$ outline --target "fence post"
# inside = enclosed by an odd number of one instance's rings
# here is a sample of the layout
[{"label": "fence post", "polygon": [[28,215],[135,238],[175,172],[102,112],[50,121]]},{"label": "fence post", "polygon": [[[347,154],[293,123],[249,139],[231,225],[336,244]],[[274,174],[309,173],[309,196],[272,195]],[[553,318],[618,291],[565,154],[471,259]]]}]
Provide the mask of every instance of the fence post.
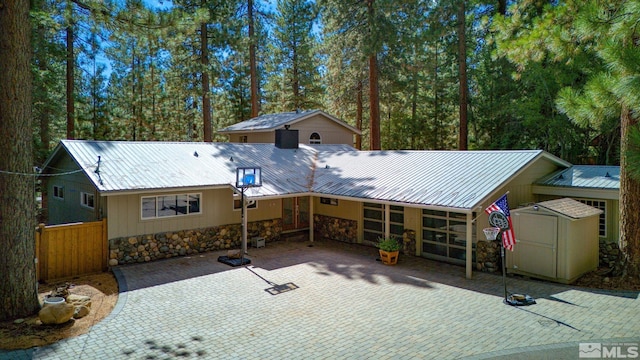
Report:
[{"label": "fence post", "polygon": [[102,250],[103,248],[102,255],[102,271],[106,271],[108,270],[109,258],[109,251],[107,235],[107,218],[103,218],[102,221]]},{"label": "fence post", "polygon": [[35,246],[35,251],[36,273],[36,281],[39,281],[43,279],[44,275],[41,270],[43,264],[46,260],[46,255],[42,256],[41,252],[42,246],[42,239],[45,229],[45,224],[40,223],[36,229],[35,235],[36,239]]}]

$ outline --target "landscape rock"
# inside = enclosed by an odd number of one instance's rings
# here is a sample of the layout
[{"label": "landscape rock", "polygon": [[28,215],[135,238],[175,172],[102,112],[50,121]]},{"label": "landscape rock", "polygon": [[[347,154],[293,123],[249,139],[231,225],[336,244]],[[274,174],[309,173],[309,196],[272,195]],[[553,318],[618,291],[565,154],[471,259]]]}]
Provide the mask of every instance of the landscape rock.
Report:
[{"label": "landscape rock", "polygon": [[85,306],[89,308],[91,307],[91,298],[88,296],[73,294],[69,294],[67,298],[66,297],[66,302],[76,307],[83,306]]},{"label": "landscape rock", "polygon": [[73,318],[78,319],[79,319],[86,316],[90,313],[90,311],[89,307],[83,305],[81,306],[76,306],[74,310]]},{"label": "landscape rock", "polygon": [[61,303],[63,304],[51,305],[47,305],[42,308],[39,313],[39,317],[42,323],[46,325],[54,325],[66,323],[68,321],[73,317],[75,311],[75,307],[67,303]]}]

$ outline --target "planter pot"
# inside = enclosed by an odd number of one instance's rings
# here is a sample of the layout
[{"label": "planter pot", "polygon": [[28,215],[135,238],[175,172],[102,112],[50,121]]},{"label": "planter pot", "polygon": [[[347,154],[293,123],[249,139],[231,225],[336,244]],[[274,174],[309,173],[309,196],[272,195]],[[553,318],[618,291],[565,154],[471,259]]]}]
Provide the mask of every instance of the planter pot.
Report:
[{"label": "planter pot", "polygon": [[380,257],[383,264],[388,265],[394,265],[398,262],[399,251],[387,252],[388,251],[379,250]]}]

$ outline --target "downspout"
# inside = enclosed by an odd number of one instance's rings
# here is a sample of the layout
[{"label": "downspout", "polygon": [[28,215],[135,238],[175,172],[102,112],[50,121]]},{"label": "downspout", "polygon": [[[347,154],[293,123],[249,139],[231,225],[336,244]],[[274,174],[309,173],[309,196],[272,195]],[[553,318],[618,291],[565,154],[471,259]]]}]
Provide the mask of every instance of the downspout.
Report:
[{"label": "downspout", "polygon": [[466,278],[471,280],[472,276],[472,271],[473,265],[472,261],[473,247],[472,249],[473,243],[473,233],[472,235],[473,227],[473,221],[474,221],[472,212],[467,213],[466,220]]},{"label": "downspout", "polygon": [[314,201],[314,197],[310,196],[309,203],[310,220],[309,229],[310,233],[309,234],[309,240],[312,244],[314,241],[314,205],[313,207]]}]

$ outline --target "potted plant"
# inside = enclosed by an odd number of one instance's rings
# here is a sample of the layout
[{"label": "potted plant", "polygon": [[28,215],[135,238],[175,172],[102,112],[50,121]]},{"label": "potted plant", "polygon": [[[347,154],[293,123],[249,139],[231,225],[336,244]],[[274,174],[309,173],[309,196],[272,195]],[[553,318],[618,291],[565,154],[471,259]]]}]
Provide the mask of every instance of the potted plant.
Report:
[{"label": "potted plant", "polygon": [[395,237],[391,236],[392,237],[379,238],[377,246],[379,248],[379,252],[382,263],[388,265],[395,265],[397,262],[399,254],[399,250],[401,249],[401,244],[397,241]]}]

